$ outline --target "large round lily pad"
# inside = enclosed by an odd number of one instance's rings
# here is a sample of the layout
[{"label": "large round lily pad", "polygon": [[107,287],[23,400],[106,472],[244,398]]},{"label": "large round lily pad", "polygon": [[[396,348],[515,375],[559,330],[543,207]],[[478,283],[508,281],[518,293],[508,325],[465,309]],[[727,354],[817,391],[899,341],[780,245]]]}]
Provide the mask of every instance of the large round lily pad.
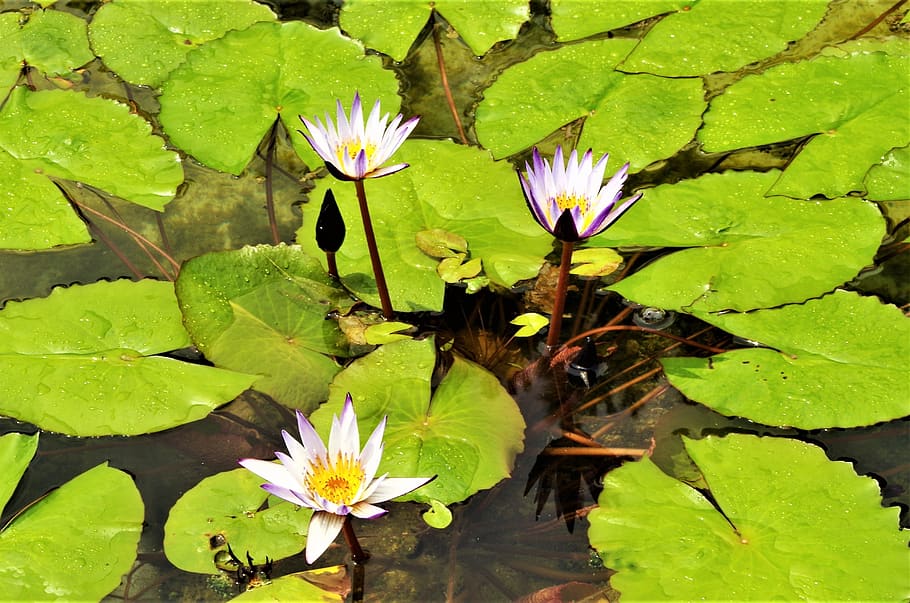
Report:
[{"label": "large round lily pad", "polygon": [[829,461],[821,449],[795,440],[737,435],[685,441],[687,450],[704,475],[711,497],[663,473],[648,457],[607,474],[597,510],[590,512],[589,540],[608,566],[619,572],[610,579],[626,600],[829,600],[899,601],[910,595],[910,556],[907,533],[899,528],[899,509],[882,507],[878,483],[871,478],[857,476],[849,463]]}]

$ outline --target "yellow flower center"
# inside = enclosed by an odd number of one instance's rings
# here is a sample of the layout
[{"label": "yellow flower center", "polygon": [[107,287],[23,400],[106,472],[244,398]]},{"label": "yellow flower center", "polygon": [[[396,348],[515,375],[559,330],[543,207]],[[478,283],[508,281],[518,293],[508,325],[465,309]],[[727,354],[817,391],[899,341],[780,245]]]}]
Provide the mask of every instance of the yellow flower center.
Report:
[{"label": "yellow flower center", "polygon": [[560,210],[572,209],[576,206],[580,208],[582,214],[586,213],[588,209],[588,199],[584,197],[568,196],[564,194],[560,194],[555,199],[555,201]]},{"label": "yellow flower center", "polygon": [[365,476],[362,466],[352,455],[339,455],[332,463],[325,458],[321,458],[311,465],[310,472],[306,477],[307,487],[323,498],[336,504],[353,504]]},{"label": "yellow flower center", "polygon": [[370,165],[371,159],[376,149],[375,145],[370,144],[364,145],[361,141],[343,143],[337,150],[337,158],[341,165],[343,165],[343,157],[346,155],[352,160],[356,159],[361,150],[365,150],[366,154],[367,164]]}]

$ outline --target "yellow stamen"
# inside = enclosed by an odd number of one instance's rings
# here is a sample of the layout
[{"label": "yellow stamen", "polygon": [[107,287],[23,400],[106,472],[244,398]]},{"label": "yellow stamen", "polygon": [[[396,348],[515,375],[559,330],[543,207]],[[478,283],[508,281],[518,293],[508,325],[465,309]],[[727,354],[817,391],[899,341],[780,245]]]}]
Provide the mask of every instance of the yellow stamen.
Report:
[{"label": "yellow stamen", "polygon": [[571,209],[578,206],[583,214],[588,211],[588,201],[586,197],[568,196],[561,194],[555,198],[555,201],[560,210]]},{"label": "yellow stamen", "polygon": [[344,143],[336,149],[336,155],[339,162],[343,162],[344,155],[346,155],[352,160],[356,159],[361,150],[365,150],[367,162],[369,164],[372,156],[376,150],[376,146],[371,144],[364,145],[359,142],[354,142],[350,143]]},{"label": "yellow stamen", "polygon": [[310,467],[310,473],[306,476],[307,487],[323,498],[336,504],[352,504],[365,477],[363,469],[359,462],[351,455],[341,455],[332,462],[322,457]]}]

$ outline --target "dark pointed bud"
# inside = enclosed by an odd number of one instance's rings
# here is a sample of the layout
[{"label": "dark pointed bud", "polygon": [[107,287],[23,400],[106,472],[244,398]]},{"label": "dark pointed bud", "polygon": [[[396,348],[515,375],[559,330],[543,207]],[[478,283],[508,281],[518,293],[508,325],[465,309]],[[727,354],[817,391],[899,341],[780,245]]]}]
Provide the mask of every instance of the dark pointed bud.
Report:
[{"label": "dark pointed bud", "polygon": [[575,222],[571,210],[572,209],[565,209],[557,220],[553,230],[553,235],[560,241],[573,243],[580,240]]},{"label": "dark pointed bud", "polygon": [[339,210],[332,190],[328,189],[325,194],[315,226],[317,244],[322,251],[329,253],[338,252],[345,238],[346,228],[343,218]]}]

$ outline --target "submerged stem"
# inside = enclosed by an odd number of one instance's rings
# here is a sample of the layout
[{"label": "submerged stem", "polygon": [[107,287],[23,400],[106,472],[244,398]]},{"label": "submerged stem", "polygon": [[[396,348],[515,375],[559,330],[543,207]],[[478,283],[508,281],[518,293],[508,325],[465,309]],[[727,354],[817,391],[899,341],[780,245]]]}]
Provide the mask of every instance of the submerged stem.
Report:
[{"label": "submerged stem", "polygon": [[463,145],[470,145],[468,140],[457,109],[454,100],[448,80],[447,73],[440,36],[440,23],[435,23],[433,27],[433,36],[438,67],[440,73],[441,81],[447,104],[452,115],[459,134],[459,137]]},{"label": "submerged stem", "polygon": [[352,527],[351,519],[351,515],[346,515],[343,524],[343,531],[344,537],[351,551],[353,560],[355,564],[364,564],[371,556],[361,547]]},{"label": "submerged stem", "polygon": [[394,314],[377,246],[367,203],[363,180],[354,180],[356,189],[365,235],[378,292],[380,299],[382,312],[386,319],[392,319]]},{"label": "submerged stem", "polygon": [[573,249],[573,242],[562,241],[562,254],[556,291],[547,340],[546,345],[548,354],[558,345],[562,322],[562,317],[564,309]]},{"label": "submerged stem", "polygon": [[272,173],[276,152],[276,147],[280,117],[277,117],[268,134],[267,146],[265,160],[265,184],[266,206],[270,229],[274,245],[278,245],[281,241],[280,234],[278,228],[274,202]]}]

